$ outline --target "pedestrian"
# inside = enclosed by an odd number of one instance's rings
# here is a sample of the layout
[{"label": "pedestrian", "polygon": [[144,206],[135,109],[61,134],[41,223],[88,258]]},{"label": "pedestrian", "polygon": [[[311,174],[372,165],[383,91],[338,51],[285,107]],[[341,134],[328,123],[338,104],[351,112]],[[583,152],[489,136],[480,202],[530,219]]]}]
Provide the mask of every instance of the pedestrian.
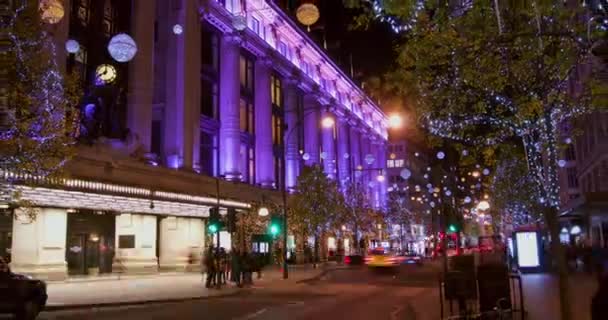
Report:
[{"label": "pedestrian", "polygon": [[250,254],[245,251],[244,250],[241,256],[242,269],[243,279],[243,285],[248,285],[252,284],[251,274],[253,266],[253,263],[251,254]]},{"label": "pedestrian", "polygon": [[210,246],[207,252],[204,256],[204,265],[206,273],[206,288],[210,288],[216,284],[216,268],[215,257],[214,251],[212,246]]},{"label": "pedestrian", "polygon": [[239,250],[237,248],[233,248],[232,252],[231,253],[231,278],[232,282],[235,282],[238,287],[242,287],[241,280],[241,258]]},{"label": "pedestrian", "polygon": [[599,279],[599,286],[597,291],[592,299],[591,310],[591,320],[604,320],[608,319],[608,272],[604,272],[603,276]]},{"label": "pedestrian", "polygon": [[227,282],[227,273],[228,269],[227,256],[226,250],[222,247],[219,251],[219,255],[218,257],[219,261],[219,266],[220,284],[226,284]]}]

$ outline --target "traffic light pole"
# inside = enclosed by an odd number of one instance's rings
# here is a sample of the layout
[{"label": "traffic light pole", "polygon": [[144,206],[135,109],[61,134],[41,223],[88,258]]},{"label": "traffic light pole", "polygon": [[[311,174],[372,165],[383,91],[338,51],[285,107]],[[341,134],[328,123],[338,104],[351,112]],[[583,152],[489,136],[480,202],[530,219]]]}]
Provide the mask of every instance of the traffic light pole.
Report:
[{"label": "traffic light pole", "polygon": [[[220,203],[220,181],[218,176],[216,179],[216,202],[217,200],[216,206],[218,215],[219,215]],[[217,243],[216,250],[219,255],[220,247],[220,227],[216,232],[216,241]],[[217,284],[219,288],[221,285],[221,277],[218,275],[221,273],[217,273]],[[218,266],[217,266],[219,269],[219,262],[218,260]]]},{"label": "traffic light pole", "polygon": [[281,163],[282,181],[280,181],[282,188],[283,213],[283,246],[284,244],[283,253],[283,279],[288,279],[289,274],[288,270],[287,255],[288,247],[287,249],[288,240],[287,242],[288,234],[287,228],[288,224],[287,203],[286,179],[285,166],[286,161],[285,160],[285,151],[283,151],[281,159]]}]

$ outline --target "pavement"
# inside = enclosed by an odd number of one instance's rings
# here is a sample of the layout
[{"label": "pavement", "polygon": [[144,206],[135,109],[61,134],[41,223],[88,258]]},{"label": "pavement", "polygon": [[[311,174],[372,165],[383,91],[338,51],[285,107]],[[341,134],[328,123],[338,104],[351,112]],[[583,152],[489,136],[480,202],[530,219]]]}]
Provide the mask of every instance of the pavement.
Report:
[{"label": "pavement", "polygon": [[[228,296],[238,294],[243,291],[230,282],[220,289],[207,289],[204,285],[204,276],[197,273],[162,273],[154,275],[131,275],[84,278],[76,278],[65,281],[47,283],[47,291],[48,297],[46,310],[50,311],[80,308],[92,308],[164,302],[175,302]],[[262,279],[255,279],[254,273],[254,287],[262,285],[267,286],[273,283],[277,285],[287,285],[306,280],[315,279],[331,269],[339,268],[339,266],[330,264],[317,268],[307,265],[290,267],[289,280],[283,280],[281,270],[277,267],[269,267],[263,271]]]}]

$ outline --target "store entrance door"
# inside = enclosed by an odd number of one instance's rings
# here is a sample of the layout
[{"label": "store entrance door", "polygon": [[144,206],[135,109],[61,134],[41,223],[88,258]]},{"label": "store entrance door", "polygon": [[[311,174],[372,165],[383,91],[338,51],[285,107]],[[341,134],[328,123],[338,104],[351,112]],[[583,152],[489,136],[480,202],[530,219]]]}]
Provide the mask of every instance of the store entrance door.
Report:
[{"label": "store entrance door", "polygon": [[112,262],[114,255],[115,216],[112,214],[98,213],[79,212],[68,214],[68,228],[66,258],[68,265],[68,273],[71,275],[90,275],[94,276],[103,273],[112,273]]}]

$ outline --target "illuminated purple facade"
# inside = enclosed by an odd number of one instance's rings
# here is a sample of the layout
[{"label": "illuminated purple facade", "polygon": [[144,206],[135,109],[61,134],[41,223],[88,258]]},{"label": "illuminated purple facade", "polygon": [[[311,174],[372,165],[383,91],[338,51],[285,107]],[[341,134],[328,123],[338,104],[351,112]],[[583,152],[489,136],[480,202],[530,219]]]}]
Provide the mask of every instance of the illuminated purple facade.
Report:
[{"label": "illuminated purple facade", "polygon": [[[304,165],[321,165],[328,175],[343,185],[355,176],[366,185],[371,202],[380,208],[385,201],[386,183],[375,179],[385,167],[386,116],[274,2],[262,0],[120,0],[65,0],[65,18],[51,29],[57,48],[64,48],[68,38],[80,42],[80,51],[72,54],[58,49],[60,66],[83,75],[86,107],[104,112],[100,122],[91,122],[88,128],[104,130],[83,131],[76,155],[66,167],[70,178],[58,180],[49,189],[20,185],[22,198],[40,207],[36,221],[0,220],[0,237],[12,237],[12,246],[0,245],[0,251],[12,252],[12,266],[15,271],[61,279],[70,274],[86,274],[92,265],[101,273],[122,270],[137,272],[192,268],[200,265],[200,254],[206,245],[205,219],[219,198],[220,212],[249,210],[253,203],[265,201],[281,202],[279,190],[283,183],[290,191],[296,186],[297,176]],[[117,33],[128,33],[137,45],[137,53],[131,62],[118,63],[106,54],[108,40]],[[101,63],[115,66],[118,74],[115,82],[100,86],[94,84],[95,70]],[[99,253],[99,260],[86,262],[82,254],[90,250]],[[322,127],[323,117],[333,118],[333,126]],[[9,177],[9,173],[0,171],[0,179]],[[16,215],[22,210],[15,206],[11,211]],[[359,176],[355,169],[369,169]]]}]

